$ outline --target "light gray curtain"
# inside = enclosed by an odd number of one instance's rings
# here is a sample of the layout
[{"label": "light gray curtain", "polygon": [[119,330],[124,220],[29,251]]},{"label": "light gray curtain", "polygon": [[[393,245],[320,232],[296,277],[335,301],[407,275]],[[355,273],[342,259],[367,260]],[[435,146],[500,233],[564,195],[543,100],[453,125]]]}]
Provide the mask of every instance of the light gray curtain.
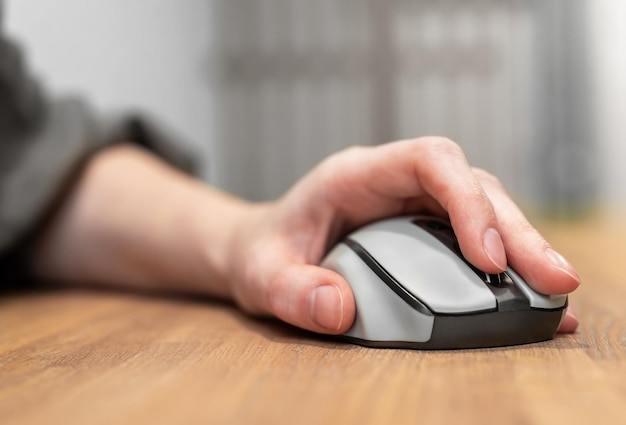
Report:
[{"label": "light gray curtain", "polygon": [[540,202],[562,212],[574,210],[587,203],[595,193],[593,173],[595,162],[592,152],[584,10],[585,1],[540,0],[214,0],[216,48],[211,61],[211,77],[217,96],[217,141],[212,163],[217,184],[254,201],[276,197],[318,161],[331,153],[351,144],[376,144],[396,139],[431,134],[446,135],[462,145],[474,165],[484,167],[499,176],[514,194],[531,202]]}]

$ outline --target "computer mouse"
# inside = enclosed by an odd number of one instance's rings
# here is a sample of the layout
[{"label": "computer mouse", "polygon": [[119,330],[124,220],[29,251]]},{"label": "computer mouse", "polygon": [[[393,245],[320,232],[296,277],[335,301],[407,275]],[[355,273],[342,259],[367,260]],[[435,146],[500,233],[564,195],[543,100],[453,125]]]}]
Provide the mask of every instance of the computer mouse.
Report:
[{"label": "computer mouse", "polygon": [[327,254],[320,265],[341,274],[351,286],[356,301],[356,316],[354,324],[342,337],[358,344],[375,347],[426,349],[457,349],[505,346],[537,342],[552,339],[556,333],[565,313],[568,301],[567,295],[546,295],[536,292],[510,266],[505,272],[495,275],[487,274],[477,269],[463,257],[453,229],[447,221],[427,216],[410,216],[383,220],[365,226],[348,235]]}]

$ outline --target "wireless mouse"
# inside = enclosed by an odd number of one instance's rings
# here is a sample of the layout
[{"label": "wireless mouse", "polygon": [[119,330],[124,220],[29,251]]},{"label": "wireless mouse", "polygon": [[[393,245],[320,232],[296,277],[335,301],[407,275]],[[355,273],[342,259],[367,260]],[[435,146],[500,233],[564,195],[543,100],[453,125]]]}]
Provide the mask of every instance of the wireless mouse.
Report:
[{"label": "wireless mouse", "polygon": [[366,226],[351,233],[328,253],[321,265],[342,275],[351,286],[356,301],[356,316],[354,325],[341,337],[365,346],[423,349],[458,349],[492,347],[522,344],[553,339],[562,320],[568,303],[566,295],[544,295],[535,291],[511,268],[498,275],[486,274],[473,266],[463,257],[455,235],[449,222],[428,216],[411,216],[384,220]]}]

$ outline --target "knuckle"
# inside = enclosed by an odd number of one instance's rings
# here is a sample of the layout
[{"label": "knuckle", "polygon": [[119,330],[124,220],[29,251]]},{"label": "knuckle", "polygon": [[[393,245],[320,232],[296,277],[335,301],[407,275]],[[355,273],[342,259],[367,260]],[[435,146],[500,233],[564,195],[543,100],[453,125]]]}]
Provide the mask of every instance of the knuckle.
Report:
[{"label": "knuckle", "polygon": [[331,160],[342,160],[345,158],[351,158],[355,156],[360,156],[366,151],[370,149],[370,147],[361,145],[351,145],[340,150],[332,154],[328,158]]},{"label": "knuckle", "polygon": [[359,145],[353,145],[333,153],[328,156],[319,164],[319,168],[323,170],[334,169],[344,163],[351,161],[355,158],[363,154],[367,147]]},{"label": "knuckle", "polygon": [[499,183],[499,179],[493,174],[486,170],[482,168],[473,168],[473,170],[478,179],[482,181],[488,181],[494,183]]},{"label": "knuckle", "polygon": [[416,140],[424,150],[434,155],[446,157],[465,157],[463,150],[457,143],[448,138],[436,136],[431,136],[425,137]]},{"label": "knuckle", "polygon": [[477,179],[482,185],[487,185],[504,191],[504,187],[498,177],[482,168],[473,168],[473,172]]},{"label": "knuckle", "polygon": [[351,164],[353,164],[361,160],[371,151],[372,147],[368,146],[358,145],[351,145],[351,146],[344,148],[330,156],[328,161],[332,166],[342,168]]},{"label": "knuckle", "polygon": [[347,155],[358,154],[362,153],[364,151],[369,149],[370,147],[362,145],[351,145],[339,151],[339,152]]},{"label": "knuckle", "polygon": [[543,237],[537,229],[533,226],[525,219],[520,218],[518,226],[520,233],[528,235],[531,239],[534,239],[537,244],[547,246],[547,243]]},{"label": "knuckle", "polygon": [[356,164],[361,163],[364,157],[371,149],[371,147],[358,145],[353,145],[336,152],[328,156],[316,166],[312,173],[315,177],[315,181],[322,182],[322,186],[329,187],[333,187],[340,175],[339,171],[350,169]]}]

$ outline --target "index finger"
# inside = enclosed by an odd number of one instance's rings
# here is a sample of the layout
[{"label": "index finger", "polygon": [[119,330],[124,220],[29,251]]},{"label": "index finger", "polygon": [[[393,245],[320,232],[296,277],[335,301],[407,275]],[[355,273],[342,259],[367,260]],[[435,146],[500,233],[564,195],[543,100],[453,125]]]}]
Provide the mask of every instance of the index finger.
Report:
[{"label": "index finger", "polygon": [[494,206],[501,228],[501,234],[510,265],[537,291],[546,294],[565,294],[574,291],[580,284],[580,278],[573,266],[546,241],[536,229],[532,226],[518,206],[513,202],[497,179],[482,170],[474,170]]},{"label": "index finger", "polygon": [[[500,235],[500,225],[492,204],[473,171],[459,145],[445,138],[429,137],[412,140],[402,141],[380,146],[372,152],[368,162],[362,167],[386,178],[369,179],[374,190],[391,196],[408,198],[422,194],[418,190],[427,194],[439,203],[447,213],[457,236],[463,254],[475,266],[488,273],[498,273],[506,269],[507,259],[503,242]],[[408,214],[413,211],[403,211]]]}]

